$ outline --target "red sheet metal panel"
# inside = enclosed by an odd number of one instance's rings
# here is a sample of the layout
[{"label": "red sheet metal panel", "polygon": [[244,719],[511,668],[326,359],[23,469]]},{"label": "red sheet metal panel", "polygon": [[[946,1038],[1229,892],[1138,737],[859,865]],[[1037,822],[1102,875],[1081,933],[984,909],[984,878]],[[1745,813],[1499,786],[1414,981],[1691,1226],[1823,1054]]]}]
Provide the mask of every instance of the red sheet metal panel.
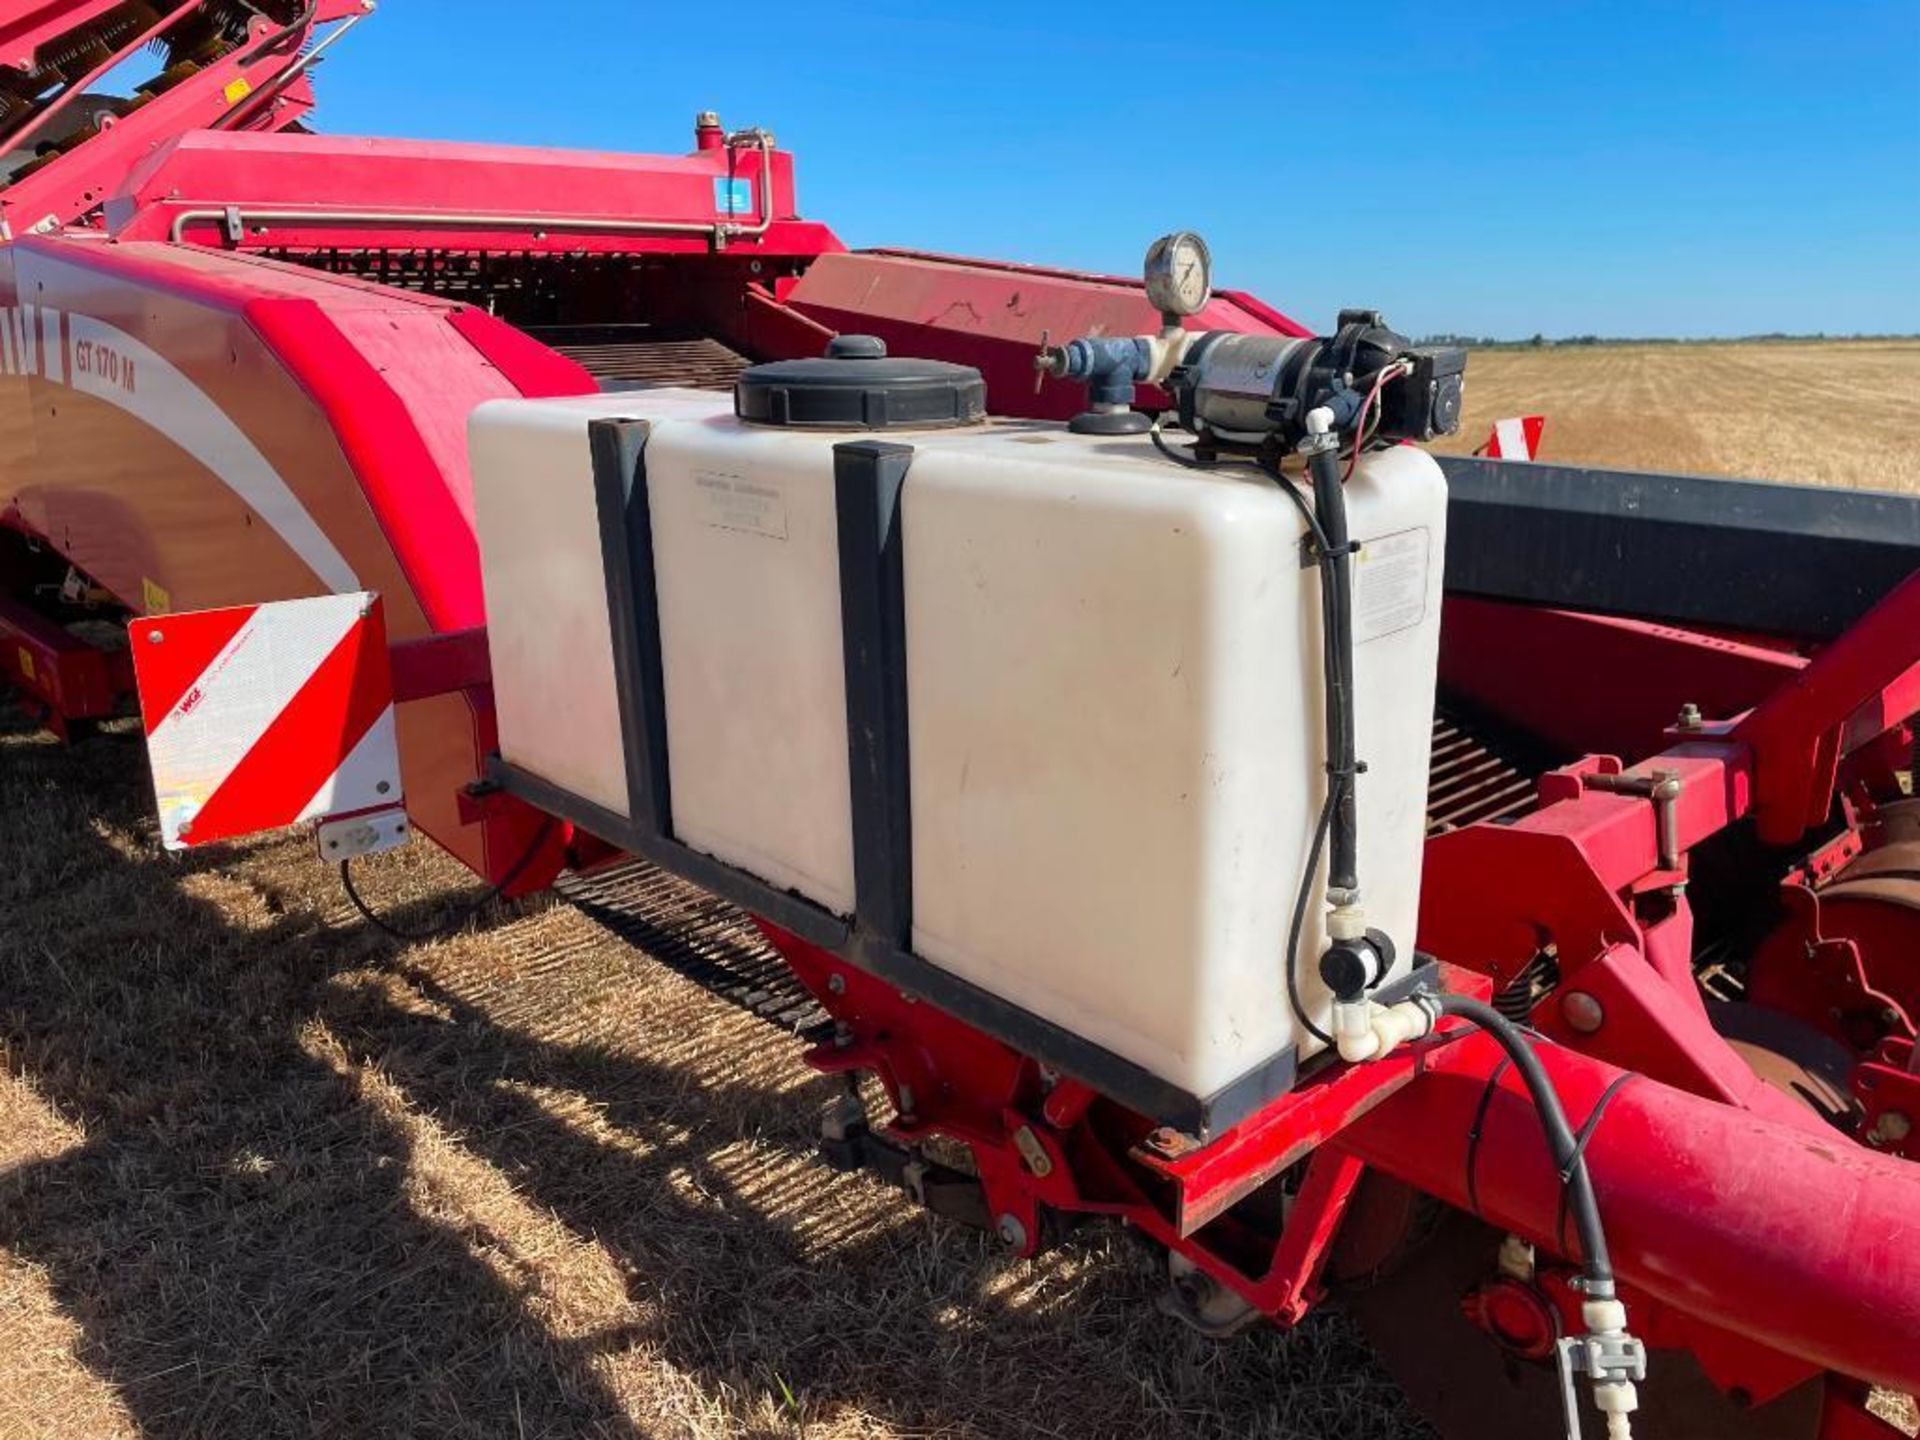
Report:
[{"label": "red sheet metal panel", "polygon": [[[726,246],[758,254],[812,256],[844,248],[827,227],[797,216],[792,155],[775,150],[765,163],[756,146],[703,150],[684,156],[644,156],[506,146],[278,133],[193,132],[176,138],[135,171],[106,209],[109,227],[121,239],[168,240],[178,233],[197,243],[294,250],[350,245],[539,253],[707,253],[714,241],[708,227],[734,221],[748,232],[729,236]],[[698,233],[648,233],[647,222],[700,228]],[[229,205],[246,221],[236,238],[226,222]],[[750,233],[763,214],[771,221],[764,234]],[[634,228],[599,231],[594,224]],[[252,212],[278,212],[257,220]]]},{"label": "red sheet metal panel", "polygon": [[[485,355],[452,320],[460,307],[245,255],[39,236],[0,252],[0,503],[137,613],[213,608],[366,588],[383,594],[395,637],[406,640],[479,625],[483,614],[470,522],[463,422],[477,399],[513,395],[532,368],[498,345]],[[507,811],[470,824],[458,802],[495,740],[485,698],[462,690],[400,705],[397,724],[414,822],[475,869],[496,878],[526,852],[538,818]],[[571,375],[546,368],[548,389]]]}]

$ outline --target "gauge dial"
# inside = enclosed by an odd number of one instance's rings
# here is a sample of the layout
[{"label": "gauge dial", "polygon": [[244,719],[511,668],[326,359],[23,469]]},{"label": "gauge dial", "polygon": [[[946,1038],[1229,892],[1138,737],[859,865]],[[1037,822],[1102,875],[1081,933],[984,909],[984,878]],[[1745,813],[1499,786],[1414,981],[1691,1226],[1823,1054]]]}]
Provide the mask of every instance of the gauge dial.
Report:
[{"label": "gauge dial", "polygon": [[1145,281],[1149,300],[1161,313],[1184,316],[1193,315],[1205,307],[1210,297],[1211,263],[1208,248],[1200,236],[1192,232],[1178,232],[1161,237],[1150,249],[1145,260]]}]

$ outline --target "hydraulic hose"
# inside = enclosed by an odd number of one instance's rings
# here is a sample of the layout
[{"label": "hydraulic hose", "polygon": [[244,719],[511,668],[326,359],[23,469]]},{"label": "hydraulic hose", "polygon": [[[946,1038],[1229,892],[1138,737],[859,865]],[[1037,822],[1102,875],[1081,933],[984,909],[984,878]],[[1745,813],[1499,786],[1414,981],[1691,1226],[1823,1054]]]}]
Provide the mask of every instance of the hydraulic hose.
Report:
[{"label": "hydraulic hose", "polygon": [[1442,1016],[1460,1017],[1484,1031],[1502,1047],[1526,1085],[1560,1179],[1580,1243],[1585,1280],[1584,1291],[1588,1300],[1614,1299],[1615,1287],[1612,1265],[1588,1168],[1553,1081],[1523,1031],[1488,1003],[1458,994],[1438,993],[1425,1000]]}]

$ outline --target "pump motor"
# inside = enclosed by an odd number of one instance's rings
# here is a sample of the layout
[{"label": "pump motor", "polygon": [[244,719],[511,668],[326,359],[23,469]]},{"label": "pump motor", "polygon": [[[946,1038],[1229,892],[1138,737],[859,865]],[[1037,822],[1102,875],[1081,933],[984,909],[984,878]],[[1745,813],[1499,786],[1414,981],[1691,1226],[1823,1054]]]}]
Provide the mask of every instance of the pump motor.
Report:
[{"label": "pump motor", "polygon": [[1367,397],[1383,375],[1366,439],[1377,442],[1424,441],[1459,429],[1465,362],[1465,350],[1451,346],[1415,346],[1390,329],[1377,311],[1343,310],[1335,336],[1299,338],[1214,331],[1193,336],[1164,382],[1184,429],[1225,439],[1258,443],[1271,435],[1289,450],[1307,433],[1306,417],[1318,407],[1332,411],[1332,429],[1345,430],[1359,422]]},{"label": "pump motor", "polygon": [[1180,321],[1204,308],[1210,296],[1210,256],[1200,237],[1182,233],[1161,238],[1147,254],[1148,296],[1163,313],[1160,333],[1133,337],[1086,337],[1040,351],[1035,364],[1045,373],[1087,384],[1089,408],[1071,422],[1075,431],[1110,434],[1145,431],[1152,422],[1132,409],[1139,384],[1161,385],[1171,397],[1179,425],[1214,444],[1256,448],[1271,442],[1292,451],[1310,430],[1308,417],[1320,410],[1330,432],[1353,435],[1356,448],[1405,440],[1425,441],[1457,431],[1460,424],[1466,354],[1459,346],[1417,346],[1390,328],[1377,310],[1342,310],[1332,336],[1302,337],[1184,329]]}]

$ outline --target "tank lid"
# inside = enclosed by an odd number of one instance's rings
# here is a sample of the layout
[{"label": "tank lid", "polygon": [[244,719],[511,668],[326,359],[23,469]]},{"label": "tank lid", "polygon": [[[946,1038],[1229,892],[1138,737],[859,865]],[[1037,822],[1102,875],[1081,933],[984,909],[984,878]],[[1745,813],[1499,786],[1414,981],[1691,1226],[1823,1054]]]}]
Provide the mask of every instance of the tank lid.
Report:
[{"label": "tank lid", "polygon": [[985,383],[978,369],[929,359],[888,358],[883,341],[873,336],[847,335],[834,338],[823,357],[760,364],[743,371],[735,387],[735,414],[748,423],[797,428],[876,430],[955,427],[979,422],[985,417]]}]

